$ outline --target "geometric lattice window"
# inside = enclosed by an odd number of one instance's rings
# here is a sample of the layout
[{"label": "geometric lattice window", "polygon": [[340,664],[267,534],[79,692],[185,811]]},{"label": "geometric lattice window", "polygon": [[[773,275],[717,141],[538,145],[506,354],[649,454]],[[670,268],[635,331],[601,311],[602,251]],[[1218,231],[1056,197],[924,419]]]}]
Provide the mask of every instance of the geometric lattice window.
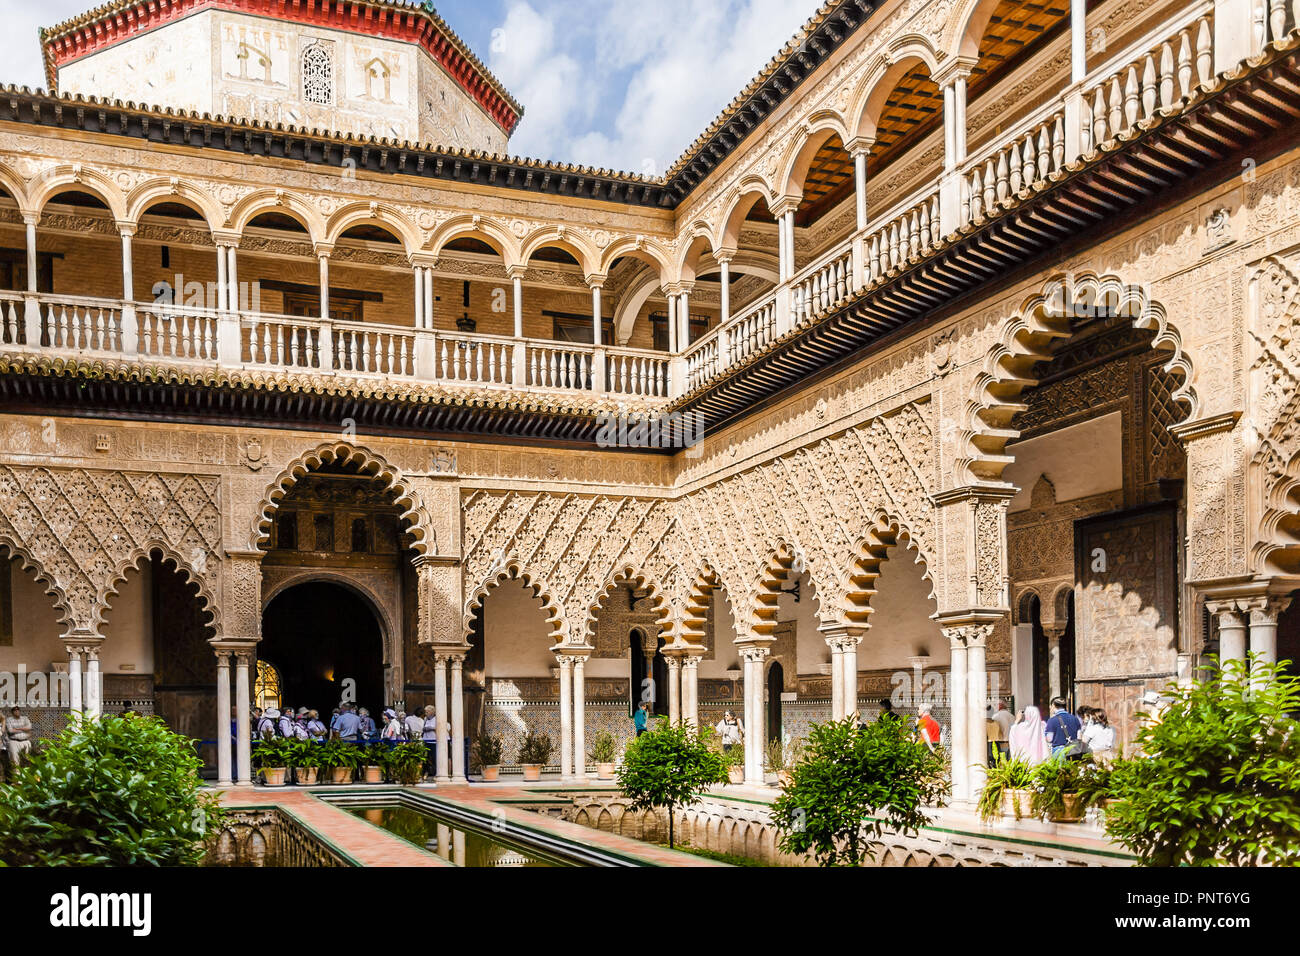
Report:
[{"label": "geometric lattice window", "polygon": [[313,44],[304,51],[302,59],[303,91],[304,100],[309,103],[328,105],[333,101],[333,81],[332,58],[329,50],[318,44]]}]

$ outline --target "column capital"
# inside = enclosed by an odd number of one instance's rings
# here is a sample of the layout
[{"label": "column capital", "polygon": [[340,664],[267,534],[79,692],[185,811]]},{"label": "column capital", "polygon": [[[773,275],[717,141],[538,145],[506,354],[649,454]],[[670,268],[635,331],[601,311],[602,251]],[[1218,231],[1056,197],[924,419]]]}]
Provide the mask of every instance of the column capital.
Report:
[{"label": "column capital", "polygon": [[739,647],[739,652],[742,659],[747,662],[760,662],[770,654],[770,647],[766,644],[750,644]]},{"label": "column capital", "polygon": [[314,250],[317,257],[327,259],[331,257],[335,247],[334,243],[319,241],[314,243]]},{"label": "column capital", "polygon": [[875,144],[876,138],[872,136],[859,136],[851,139],[845,146],[845,150],[856,158],[859,155],[869,155]]},{"label": "column capital", "polygon": [[693,654],[689,654],[682,657],[682,665],[684,669],[689,668],[696,668],[703,659],[703,655]]},{"label": "column capital", "polygon": [[522,280],[528,271],[528,266],[524,263],[512,263],[505,266],[505,270],[507,277],[513,280],[518,279]]},{"label": "column capital", "polygon": [[120,235],[127,238],[132,237],[137,234],[138,226],[136,222],[122,220],[114,222]]},{"label": "column capital", "polygon": [[792,213],[797,210],[802,200],[801,196],[786,195],[776,199],[770,208],[770,212],[773,214],[774,218],[779,219],[788,213]]},{"label": "column capital", "polygon": [[962,648],[967,649],[977,647],[984,647],[993,630],[995,622],[984,620],[970,620],[958,623],[945,624],[941,621],[941,629],[950,642],[950,647],[954,649]]},{"label": "column capital", "polygon": [[724,247],[712,251],[713,260],[720,265],[725,264],[730,264],[734,259],[737,254],[737,249],[733,247]]},{"label": "column capital", "polygon": [[409,255],[409,261],[412,268],[427,268],[436,271],[436,267],[438,262],[437,256],[429,253],[416,252]]},{"label": "column capital", "polygon": [[602,274],[593,274],[584,276],[584,281],[590,289],[602,289],[607,281],[609,276]]},{"label": "column capital", "polygon": [[1251,625],[1272,624],[1276,623],[1278,616],[1287,609],[1291,602],[1291,595],[1268,595],[1262,597],[1250,599],[1244,609],[1248,612]]},{"label": "column capital", "polygon": [[682,284],[679,280],[678,282],[665,283],[660,286],[661,291],[666,297],[673,298],[680,294],[682,290]]},{"label": "column capital", "polygon": [[212,230],[212,237],[215,245],[219,248],[237,248],[240,244],[242,239],[242,235],[236,232],[224,230]]},{"label": "column capital", "polygon": [[42,215],[40,211],[24,211],[22,214],[22,219],[25,226],[35,227],[39,225]]},{"label": "column capital", "polygon": [[941,89],[959,80],[968,78],[978,61],[978,57],[972,56],[956,56],[949,59],[934,72],[932,79]]}]

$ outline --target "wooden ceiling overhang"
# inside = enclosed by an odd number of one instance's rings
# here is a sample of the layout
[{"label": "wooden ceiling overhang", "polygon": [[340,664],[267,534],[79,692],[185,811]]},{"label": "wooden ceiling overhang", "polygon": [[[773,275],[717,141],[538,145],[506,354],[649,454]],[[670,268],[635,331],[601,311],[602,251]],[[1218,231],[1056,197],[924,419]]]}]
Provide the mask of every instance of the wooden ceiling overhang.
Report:
[{"label": "wooden ceiling overhang", "polygon": [[710,433],[757,412],[813,380],[831,374],[999,286],[1099,242],[1195,193],[1241,174],[1244,158],[1257,164],[1296,145],[1294,131],[1300,118],[1300,38],[1292,38],[1193,94],[1181,107],[1146,121],[1033,187],[998,204],[995,210],[948,236],[929,257],[906,263],[838,303],[810,325],[784,335],[742,363],[673,402],[671,411],[692,411]]}]

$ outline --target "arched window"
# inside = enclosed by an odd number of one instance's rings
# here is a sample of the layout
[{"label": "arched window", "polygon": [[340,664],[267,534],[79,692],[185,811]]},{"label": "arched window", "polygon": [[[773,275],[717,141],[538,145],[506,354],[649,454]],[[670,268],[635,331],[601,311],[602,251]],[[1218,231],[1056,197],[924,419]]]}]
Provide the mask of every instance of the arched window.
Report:
[{"label": "arched window", "polygon": [[303,89],[304,100],[309,103],[328,105],[333,101],[333,82],[332,59],[329,49],[319,44],[312,44],[303,53],[302,61]]}]

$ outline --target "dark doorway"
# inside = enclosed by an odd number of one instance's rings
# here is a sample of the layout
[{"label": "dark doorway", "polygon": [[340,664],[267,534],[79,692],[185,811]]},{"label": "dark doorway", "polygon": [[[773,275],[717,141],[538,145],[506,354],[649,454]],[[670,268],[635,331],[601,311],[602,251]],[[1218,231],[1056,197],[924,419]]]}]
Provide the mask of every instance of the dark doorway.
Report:
[{"label": "dark doorway", "polygon": [[769,667],[767,682],[767,737],[769,741],[782,740],[782,702],[781,698],[784,688],[784,681],[783,668],[779,661],[774,661]]},{"label": "dark doorway", "polygon": [[[643,632],[639,629],[634,629],[629,633],[630,656],[630,673],[629,704],[632,714],[639,706],[641,695],[641,684],[646,675],[647,667],[643,645],[645,640]],[[661,653],[656,652],[650,664],[650,672],[655,685],[655,704],[650,710],[651,716],[667,716],[668,671],[666,659]],[[657,640],[657,647],[662,648],[665,642],[660,636]]]},{"label": "dark doorway", "polygon": [[291,587],[274,598],[264,612],[262,640],[258,656],[274,666],[281,674],[281,705],[318,709],[324,716],[343,699],[345,687],[354,690],[355,702],[377,718],[388,702],[384,700],[384,670],[382,634],[374,612],[365,600],[345,586],[325,582],[311,582]]}]

